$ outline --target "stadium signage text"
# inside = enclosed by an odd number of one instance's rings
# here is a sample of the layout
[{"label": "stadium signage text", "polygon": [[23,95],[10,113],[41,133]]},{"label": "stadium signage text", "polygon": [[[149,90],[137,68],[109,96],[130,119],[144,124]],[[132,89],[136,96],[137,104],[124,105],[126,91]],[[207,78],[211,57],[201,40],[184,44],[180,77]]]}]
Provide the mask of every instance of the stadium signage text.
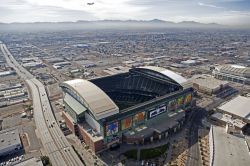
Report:
[{"label": "stadium signage text", "polygon": [[155,110],[149,112],[149,118],[152,118],[163,113],[167,111],[166,108],[166,106],[162,106],[160,107]]}]

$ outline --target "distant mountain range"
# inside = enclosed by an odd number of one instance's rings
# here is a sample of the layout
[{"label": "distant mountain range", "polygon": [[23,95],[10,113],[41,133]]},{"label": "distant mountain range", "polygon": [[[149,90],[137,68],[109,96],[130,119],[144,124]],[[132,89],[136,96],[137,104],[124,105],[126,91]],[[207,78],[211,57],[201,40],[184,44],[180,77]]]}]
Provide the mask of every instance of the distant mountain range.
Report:
[{"label": "distant mountain range", "polygon": [[14,29],[23,30],[27,29],[48,30],[55,29],[59,30],[76,29],[113,29],[111,28],[117,29],[138,28],[142,29],[153,28],[225,28],[226,26],[214,23],[210,23],[206,24],[198,22],[192,21],[185,21],[176,23],[174,22],[161,20],[159,19],[154,19],[152,20],[106,20],[88,21],[82,20],[74,22],[44,22],[22,23],[0,23],[0,30],[16,30]]},{"label": "distant mountain range", "polygon": [[33,22],[21,23],[17,22],[9,23],[2,23],[0,22],[1,25],[8,24],[67,24],[85,23],[155,23],[166,24],[181,25],[209,25],[218,26],[222,26],[222,25],[215,23],[208,23],[208,24],[192,21],[184,21],[177,23],[169,21],[166,21],[158,19],[154,19],[152,20],[103,20],[91,21],[81,20],[74,22],[67,21],[63,22]]}]

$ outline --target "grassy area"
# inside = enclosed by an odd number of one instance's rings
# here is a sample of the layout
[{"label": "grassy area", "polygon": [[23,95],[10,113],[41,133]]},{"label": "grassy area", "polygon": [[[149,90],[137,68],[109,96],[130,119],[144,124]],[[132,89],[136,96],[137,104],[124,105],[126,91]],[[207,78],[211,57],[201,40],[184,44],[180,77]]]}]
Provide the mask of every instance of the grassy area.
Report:
[{"label": "grassy area", "polygon": [[132,149],[134,150],[130,150],[124,153],[125,156],[129,159],[135,159],[136,161],[137,157],[137,149]]},{"label": "grassy area", "polygon": [[[140,160],[143,160],[155,158],[160,156],[165,153],[168,148],[169,148],[169,144],[164,145],[153,148],[147,149],[142,149],[140,153]],[[132,149],[134,150],[130,150],[124,153],[125,156],[129,159],[137,159],[137,149]]]},{"label": "grassy area", "polygon": [[165,144],[167,145],[163,145],[155,148],[147,149],[145,149],[141,150],[140,155],[140,160],[150,159],[161,156],[163,154],[164,154],[169,147],[169,144]]}]

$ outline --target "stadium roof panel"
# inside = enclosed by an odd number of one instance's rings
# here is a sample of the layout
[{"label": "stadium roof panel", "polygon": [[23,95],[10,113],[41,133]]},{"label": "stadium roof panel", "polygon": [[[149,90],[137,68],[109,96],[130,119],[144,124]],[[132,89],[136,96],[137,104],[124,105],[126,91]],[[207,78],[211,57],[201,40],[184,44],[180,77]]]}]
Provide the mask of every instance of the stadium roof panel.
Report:
[{"label": "stadium roof panel", "polygon": [[67,81],[61,84],[61,87],[66,87],[75,92],[76,92],[86,105],[85,106],[90,110],[97,120],[119,113],[119,109],[117,105],[113,102],[107,94],[94,84],[89,81],[81,79],[77,79],[73,80]]},{"label": "stadium roof panel", "polygon": [[226,103],[219,107],[220,110],[224,111],[229,113],[240,117],[243,118],[250,120],[250,109],[249,111],[250,105],[250,97],[239,96],[235,98]]},{"label": "stadium roof panel", "polygon": [[142,68],[152,70],[156,72],[158,72],[170,78],[179,84],[182,84],[188,81],[185,78],[178,74],[172,71],[161,67],[153,66],[142,66],[144,67],[139,67]]},{"label": "stadium roof panel", "polygon": [[86,111],[87,109],[81,104],[74,99],[71,95],[67,94],[66,94],[64,98],[64,101],[75,111],[77,115],[79,115]]}]

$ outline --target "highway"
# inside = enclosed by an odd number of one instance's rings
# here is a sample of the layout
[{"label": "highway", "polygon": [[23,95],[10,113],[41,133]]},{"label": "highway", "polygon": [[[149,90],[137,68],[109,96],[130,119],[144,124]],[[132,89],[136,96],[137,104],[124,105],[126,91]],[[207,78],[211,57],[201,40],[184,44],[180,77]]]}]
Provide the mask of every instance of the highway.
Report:
[{"label": "highway", "polygon": [[77,166],[84,165],[79,158],[69,143],[57,124],[51,108],[51,107],[44,85],[16,61],[7,48],[5,44],[0,44],[0,47],[5,57],[6,61],[9,66],[14,68],[19,76],[26,81],[32,96],[34,113],[34,117],[39,137],[43,145],[44,150],[46,154],[50,159],[53,166]]}]

